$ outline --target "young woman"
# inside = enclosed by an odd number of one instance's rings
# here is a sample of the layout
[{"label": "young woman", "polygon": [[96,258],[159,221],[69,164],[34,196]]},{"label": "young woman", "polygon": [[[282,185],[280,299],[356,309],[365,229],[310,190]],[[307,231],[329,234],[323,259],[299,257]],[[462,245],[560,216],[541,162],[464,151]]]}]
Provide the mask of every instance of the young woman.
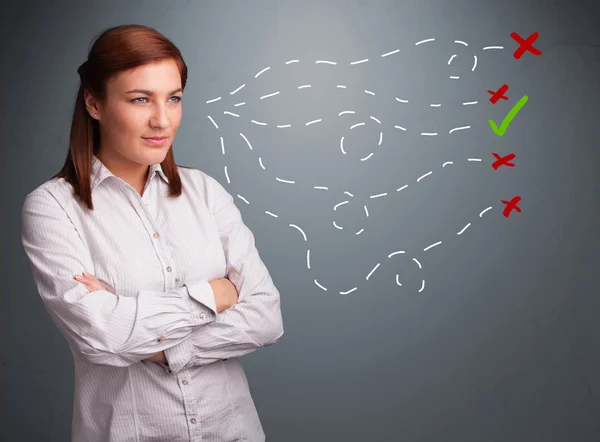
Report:
[{"label": "young woman", "polygon": [[266,440],[239,357],[278,341],[283,334],[279,294],[255,246],[253,233],[246,227],[231,195],[213,178],[199,170],[174,164],[173,142],[182,118],[181,97],[187,81],[187,68],[177,47],[160,33],[146,26],[128,25],[108,29],[96,39],[87,59],[78,70],[81,82],[74,109],[68,155],[62,171],[27,195],[22,212],[22,243],[32,267],[35,283],[46,309],[72,349],[75,371],[74,409],[72,419],[72,440],[105,442],[262,441]]}]

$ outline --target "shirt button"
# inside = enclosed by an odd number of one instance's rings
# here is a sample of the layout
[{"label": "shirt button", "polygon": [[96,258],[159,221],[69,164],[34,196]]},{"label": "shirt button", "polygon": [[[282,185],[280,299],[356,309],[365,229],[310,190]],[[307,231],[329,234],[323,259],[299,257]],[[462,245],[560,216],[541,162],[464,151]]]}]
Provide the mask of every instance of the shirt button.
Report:
[{"label": "shirt button", "polygon": [[201,319],[205,319],[206,315],[205,313],[201,313],[200,316]]},{"label": "shirt button", "polygon": [[171,272],[172,269],[171,266],[169,266],[166,268],[167,272]]},{"label": "shirt button", "polygon": [[157,339],[160,341],[164,341],[165,339],[166,338],[162,335]]},{"label": "shirt button", "polygon": [[196,418],[191,418],[190,421],[193,425],[194,424],[196,423]]},{"label": "shirt button", "polygon": [[188,381],[189,380],[185,379],[181,382],[183,383],[181,384],[188,385]]},{"label": "shirt button", "polygon": [[158,231],[157,233],[156,231],[153,235],[153,236],[155,239],[159,237]]}]

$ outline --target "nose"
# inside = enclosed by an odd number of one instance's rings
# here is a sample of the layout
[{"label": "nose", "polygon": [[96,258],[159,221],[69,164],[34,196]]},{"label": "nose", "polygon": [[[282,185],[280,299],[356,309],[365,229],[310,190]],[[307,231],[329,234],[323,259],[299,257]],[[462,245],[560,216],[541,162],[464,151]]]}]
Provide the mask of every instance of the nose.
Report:
[{"label": "nose", "polygon": [[163,128],[169,126],[169,120],[167,111],[165,107],[159,105],[154,108],[152,117],[150,123],[152,127]]}]

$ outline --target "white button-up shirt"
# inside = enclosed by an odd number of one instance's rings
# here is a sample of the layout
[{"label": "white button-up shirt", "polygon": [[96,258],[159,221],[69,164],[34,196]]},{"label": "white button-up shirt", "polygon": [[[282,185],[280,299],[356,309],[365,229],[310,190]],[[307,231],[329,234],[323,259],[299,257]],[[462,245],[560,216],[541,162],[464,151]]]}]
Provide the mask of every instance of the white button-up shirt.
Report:
[{"label": "white button-up shirt", "polygon": [[[228,441],[264,442],[265,437],[239,357],[278,341],[283,334],[279,294],[255,246],[253,234],[245,225],[231,195],[213,178],[198,169],[178,167],[184,191],[177,199],[168,197],[168,181],[159,163],[152,166],[142,196],[130,185],[110,172],[95,155],[91,183],[94,211],[89,211],[74,198],[71,185],[61,178],[47,181],[27,195],[22,210],[22,243],[32,267],[35,284],[46,309],[70,346],[74,359],[75,376],[72,441],[114,442],[179,441],[223,442]],[[220,313],[216,312],[214,295],[208,281],[222,277],[230,279],[240,293],[238,303]],[[91,292],[73,278],[84,271],[91,273],[109,289]],[[142,361],[164,350],[169,365]]]}]

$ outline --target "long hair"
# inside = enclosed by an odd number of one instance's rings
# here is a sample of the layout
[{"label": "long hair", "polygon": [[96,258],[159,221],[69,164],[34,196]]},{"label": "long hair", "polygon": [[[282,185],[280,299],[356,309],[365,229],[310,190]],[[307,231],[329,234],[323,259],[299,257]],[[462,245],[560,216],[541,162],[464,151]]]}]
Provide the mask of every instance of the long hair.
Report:
[{"label": "long hair", "polygon": [[[86,206],[89,210],[93,210],[91,187],[91,176],[93,155],[97,153],[100,143],[100,131],[99,122],[90,116],[86,108],[83,91],[87,89],[96,98],[100,100],[105,99],[107,82],[119,73],[151,63],[172,59],[177,64],[181,77],[182,88],[184,89],[187,81],[187,67],[179,50],[171,41],[154,29],[146,26],[131,24],[109,28],[98,36],[89,52],[88,59],[78,69],[80,84],[74,107],[70,135],[70,143],[66,160],[60,172],[51,178],[64,178],[74,189],[73,196]],[[188,167],[175,165],[172,144],[161,166],[169,181],[169,197],[179,197],[182,192],[182,184],[177,167]]]}]

